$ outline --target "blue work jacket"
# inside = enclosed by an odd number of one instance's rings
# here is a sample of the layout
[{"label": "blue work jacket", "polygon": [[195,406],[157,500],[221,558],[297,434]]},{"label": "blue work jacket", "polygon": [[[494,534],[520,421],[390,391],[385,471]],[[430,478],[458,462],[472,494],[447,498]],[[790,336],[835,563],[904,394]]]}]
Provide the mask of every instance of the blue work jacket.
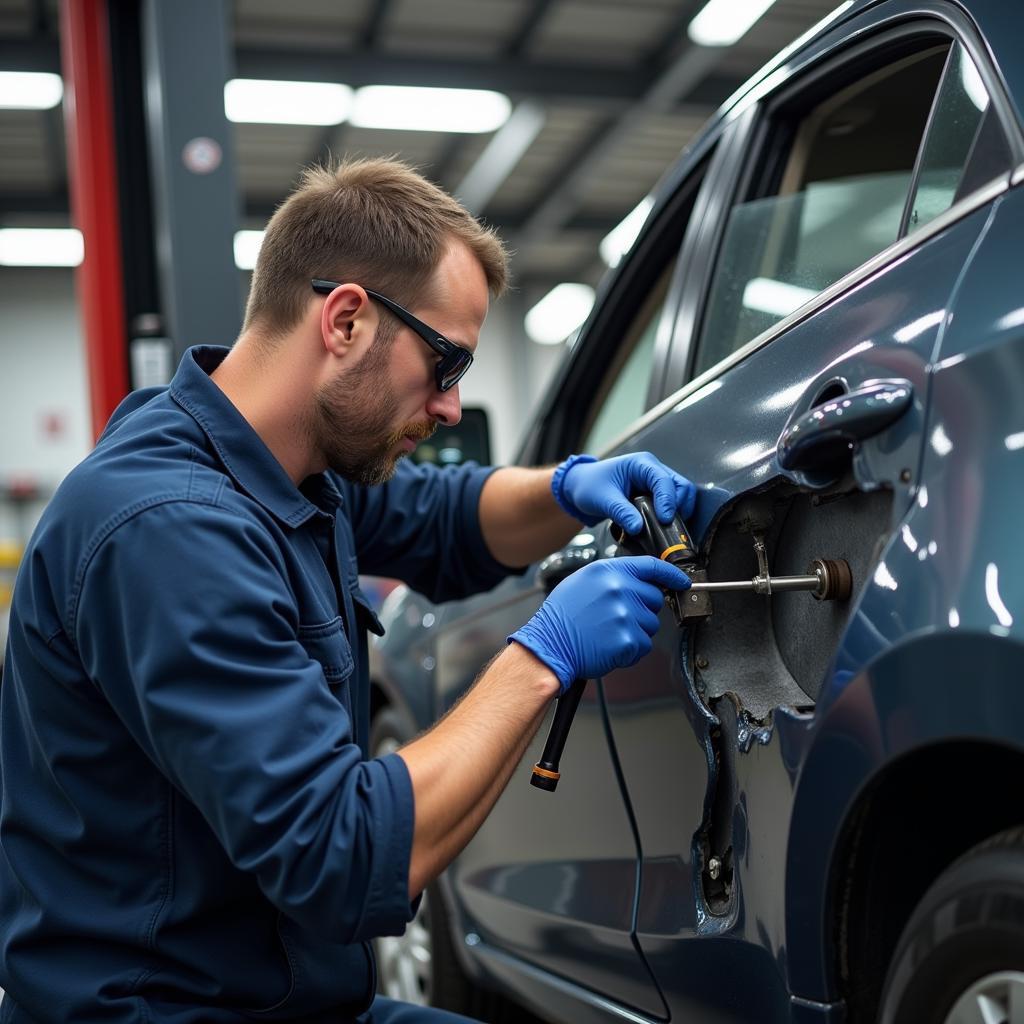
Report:
[{"label": "blue work jacket", "polygon": [[169,388],[133,394],[117,410],[94,450],[63,482],[28,544],[15,588],[0,701],[0,984],[6,991],[0,1021],[201,1022],[259,1020],[344,1021],[363,1011],[372,999],[376,975],[368,938],[401,933],[412,914],[407,887],[415,808],[408,771],[398,754],[369,759],[366,630],[382,631],[359,587],[357,571],[401,578],[436,601],[487,589],[508,573],[487,550],[478,522],[478,500],[488,469],[401,466],[388,484],[366,489],[325,473],[296,487],[251,427],[208,376],[228,350],[205,347],[188,350]]}]

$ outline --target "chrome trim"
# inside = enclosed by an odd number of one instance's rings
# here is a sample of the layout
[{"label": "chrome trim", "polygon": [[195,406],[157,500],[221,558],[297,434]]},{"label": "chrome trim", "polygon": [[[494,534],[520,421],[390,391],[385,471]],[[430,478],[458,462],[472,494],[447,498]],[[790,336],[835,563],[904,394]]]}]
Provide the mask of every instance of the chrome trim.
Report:
[{"label": "chrome trim", "polygon": [[602,458],[658,419],[665,413],[765,345],[808,318],[835,299],[892,263],[898,260],[924,242],[992,201],[1024,178],[1024,164],[1009,175],[996,179],[960,200],[918,231],[899,240],[822,291],[792,313],[660,402],[632,424],[598,453]]},{"label": "chrome trim", "polygon": [[1011,173],[1010,183],[1010,187],[1016,187],[1024,181],[1024,162],[1015,168]]}]

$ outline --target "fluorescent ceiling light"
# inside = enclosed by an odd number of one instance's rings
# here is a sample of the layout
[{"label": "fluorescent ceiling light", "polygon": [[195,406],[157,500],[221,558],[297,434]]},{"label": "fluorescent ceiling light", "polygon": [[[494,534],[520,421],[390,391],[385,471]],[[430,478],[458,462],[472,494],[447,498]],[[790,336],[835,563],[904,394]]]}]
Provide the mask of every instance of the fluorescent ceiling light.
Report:
[{"label": "fluorescent ceiling light", "polygon": [[350,118],[352,125],[369,128],[473,133],[494,131],[504,124],[511,112],[511,102],[504,94],[486,90],[433,88],[375,85],[362,87],[356,92]]},{"label": "fluorescent ceiling light", "polygon": [[640,232],[654,203],[653,197],[647,196],[613,229],[601,241],[599,248],[602,259],[610,267],[615,267],[632,246]]},{"label": "fluorescent ceiling light", "polygon": [[343,122],[351,109],[352,91],[349,86],[336,83],[232,79],[225,84],[224,91],[225,114],[232,122],[310,125],[334,125]]},{"label": "fluorescent ceiling light", "polygon": [[240,230],[235,233],[233,246],[235,263],[238,268],[244,270],[250,270],[254,269],[264,234],[264,230]]},{"label": "fluorescent ceiling light", "polygon": [[556,286],[527,313],[524,321],[527,334],[534,341],[540,344],[559,344],[584,323],[592,308],[595,296],[594,289],[583,283],[563,283]]},{"label": "fluorescent ceiling light", "polygon": [[776,0],[710,0],[688,25],[688,34],[691,40],[699,45],[711,47],[729,46],[738,41],[769,8]]},{"label": "fluorescent ceiling light", "polygon": [[61,77],[57,74],[32,72],[0,72],[0,109],[49,109],[55,107],[62,101],[63,85]]},{"label": "fluorescent ceiling light", "polygon": [[815,290],[765,278],[754,278],[748,282],[744,290],[742,302],[748,308],[780,317],[787,316],[817,294]]},{"label": "fluorescent ceiling light", "polygon": [[0,265],[30,267],[73,267],[81,264],[84,254],[84,245],[82,235],[77,229],[7,228],[0,230]]}]

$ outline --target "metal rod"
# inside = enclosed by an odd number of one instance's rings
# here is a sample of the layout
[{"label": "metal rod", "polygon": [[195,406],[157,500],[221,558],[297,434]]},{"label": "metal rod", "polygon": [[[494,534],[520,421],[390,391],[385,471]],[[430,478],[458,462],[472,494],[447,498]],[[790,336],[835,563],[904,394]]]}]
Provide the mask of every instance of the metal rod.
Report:
[{"label": "metal rod", "polygon": [[817,590],[821,585],[821,581],[817,575],[800,575],[798,576],[775,576],[768,578],[758,576],[749,580],[710,582],[692,582],[690,590],[695,592],[752,591],[759,593],[767,593],[780,591]]}]

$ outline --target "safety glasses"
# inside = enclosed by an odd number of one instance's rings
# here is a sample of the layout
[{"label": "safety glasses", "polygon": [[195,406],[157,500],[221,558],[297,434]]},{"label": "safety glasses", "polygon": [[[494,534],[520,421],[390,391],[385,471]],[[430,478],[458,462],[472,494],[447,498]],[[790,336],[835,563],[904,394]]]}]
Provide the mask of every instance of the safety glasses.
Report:
[{"label": "safety glasses", "polygon": [[[467,349],[454,343],[419,319],[399,304],[379,293],[366,288],[367,295],[382,305],[414,332],[441,357],[435,367],[435,383],[439,391],[448,391],[462,378],[473,362],[473,354]],[[340,283],[322,279],[313,279],[311,283],[314,291],[320,294],[328,294],[338,287]]]}]

